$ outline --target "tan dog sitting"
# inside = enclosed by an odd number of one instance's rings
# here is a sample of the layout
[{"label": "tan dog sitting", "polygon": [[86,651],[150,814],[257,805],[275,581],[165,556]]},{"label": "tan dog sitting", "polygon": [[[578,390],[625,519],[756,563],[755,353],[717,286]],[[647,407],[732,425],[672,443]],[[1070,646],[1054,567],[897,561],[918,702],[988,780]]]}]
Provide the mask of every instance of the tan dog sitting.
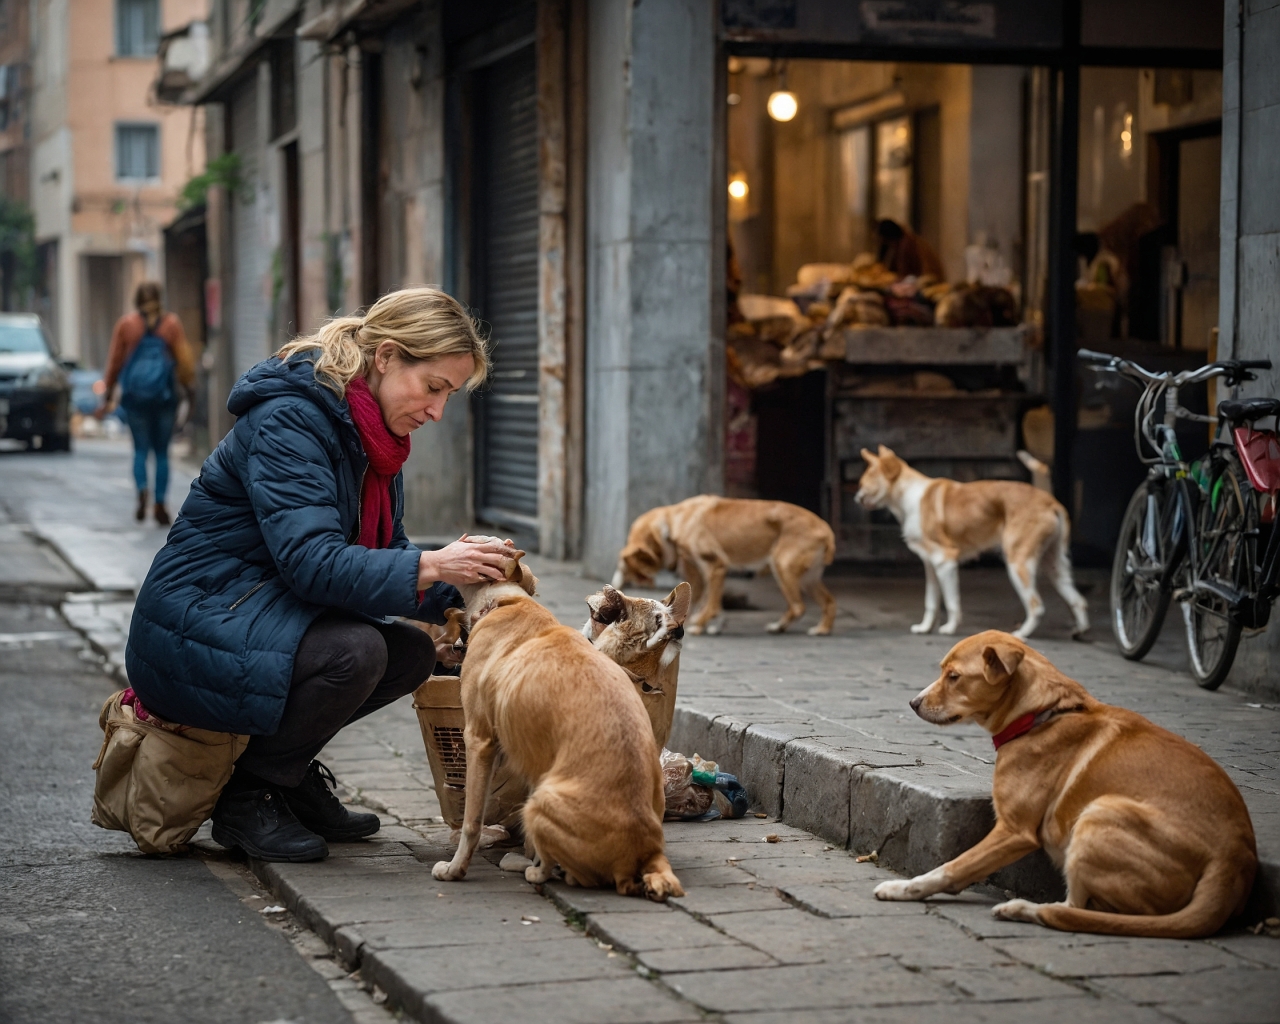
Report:
[{"label": "tan dog sitting", "polygon": [[810,635],[830,634],[837,609],[836,601],[821,581],[824,568],[834,560],[835,537],[827,523],[810,511],[786,502],[727,498],[702,495],[671,506],[654,508],[633,521],[611,585],[619,589],[629,583],[650,586],[657,571],[674,568],[691,582],[695,611],[687,627],[690,633],[718,633],[722,624],[723,589],[727,570],[769,566],[788,604],[783,616],[767,627],[769,632],[782,632],[805,612],[804,594],[809,591],[822,606],[822,620],[808,631]]},{"label": "tan dog sitting", "polygon": [[691,602],[691,586],[683,581],[664,600],[630,597],[608,585],[587,599],[590,615],[582,631],[595,647],[624,669],[632,680],[646,708],[658,747],[665,747],[671,731],[676,699],[683,627]]},{"label": "tan dog sitting", "polygon": [[928,633],[934,628],[939,608],[939,590],[948,615],[939,632],[953,635],[961,622],[958,565],[988,550],[1001,549],[1009,577],[1025,608],[1026,619],[1014,635],[1024,639],[1030,636],[1044,616],[1044,605],[1035,582],[1042,561],[1056,589],[1069,606],[1074,618],[1074,636],[1089,629],[1087,604],[1074,586],[1070,556],[1070,524],[1065,508],[1050,495],[1030,485],[1015,481],[987,480],[964,483],[928,477],[912,468],[882,444],[877,455],[864,448],[861,453],[866,464],[855,499],[868,510],[888,508],[901,525],[904,542],[923,562],[926,575],[925,613],[921,623],[911,626],[912,633]]},{"label": "tan dog sitting", "polygon": [[972,720],[992,734],[997,750],[992,791],[997,823],[985,839],[956,859],[913,879],[880,883],[874,895],[885,900],[920,900],[937,893],[957,893],[1042,846],[1067,878],[1066,902],[1041,905],[1017,898],[993,907],[995,917],[1037,923],[1060,930],[1134,936],[1189,938],[1211,935],[1245,907],[1257,868],[1255,836],[1243,798],[1221,767],[1195,745],[1130,711],[1094,700],[1081,685],[1060,673],[1045,657],[1008,634],[990,630],[960,642],[942,659],[942,676],[909,703],[921,718],[940,725]]},{"label": "tan dog sitting", "polygon": [[529,883],[545,883],[558,863],[569,882],[584,886],[613,886],[623,895],[645,895],[657,901],[685,894],[665,855],[662,823],[665,801],[658,753],[646,711],[627,674],[573,628],[559,624],[554,615],[532,598],[537,579],[519,560],[523,552],[514,550],[500,581],[461,586],[471,630],[461,678],[467,769],[464,822],[456,856],[433,866],[435,879],[463,879],[480,839],[483,813],[496,754],[500,746],[512,768],[528,781],[530,793],[523,810],[524,833],[537,858],[525,873]]}]

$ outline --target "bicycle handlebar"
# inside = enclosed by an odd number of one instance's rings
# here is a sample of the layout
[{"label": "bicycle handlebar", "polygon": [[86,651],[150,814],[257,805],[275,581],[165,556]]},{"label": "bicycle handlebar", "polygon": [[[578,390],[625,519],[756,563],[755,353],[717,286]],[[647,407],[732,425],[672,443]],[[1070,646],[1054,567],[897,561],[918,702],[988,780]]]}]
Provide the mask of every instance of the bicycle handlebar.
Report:
[{"label": "bicycle handlebar", "polygon": [[1175,374],[1171,371],[1156,372],[1150,371],[1131,361],[1121,357],[1080,348],[1077,354],[1078,358],[1087,363],[1137,378],[1148,384],[1167,383],[1180,386],[1185,384],[1196,383],[1218,376],[1227,376],[1235,382],[1257,379],[1247,372],[1256,369],[1268,370],[1272,368],[1271,360],[1223,360],[1211,363],[1199,368]]}]

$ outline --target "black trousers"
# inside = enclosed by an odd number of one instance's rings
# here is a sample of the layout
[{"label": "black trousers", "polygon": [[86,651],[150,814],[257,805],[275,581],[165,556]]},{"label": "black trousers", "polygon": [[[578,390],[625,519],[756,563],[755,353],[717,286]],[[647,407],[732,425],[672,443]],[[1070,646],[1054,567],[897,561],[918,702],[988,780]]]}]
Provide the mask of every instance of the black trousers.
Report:
[{"label": "black trousers", "polygon": [[236,764],[237,774],[250,774],[278,786],[293,787],[301,783],[308,765],[341,728],[414,691],[430,675],[435,663],[435,646],[429,634],[403,622],[376,626],[330,611],[316,620],[304,635],[296,653],[290,689],[277,731],[271,736],[253,736]]}]

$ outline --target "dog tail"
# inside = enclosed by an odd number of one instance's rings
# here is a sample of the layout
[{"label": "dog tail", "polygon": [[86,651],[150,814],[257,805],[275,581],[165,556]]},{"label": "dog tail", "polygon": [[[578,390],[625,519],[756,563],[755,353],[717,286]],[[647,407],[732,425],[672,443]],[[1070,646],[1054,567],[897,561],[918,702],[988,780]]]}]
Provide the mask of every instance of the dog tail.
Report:
[{"label": "dog tail", "polygon": [[834,560],[836,549],[834,534],[829,525],[824,537],[824,544],[823,565],[831,565]]},{"label": "dog tail", "polygon": [[1031,473],[1033,485],[1037,488],[1048,493],[1052,494],[1051,475],[1051,470],[1049,466],[1024,449],[1019,449],[1015,455]]},{"label": "dog tail", "polygon": [[1037,914],[1041,923],[1056,929],[1086,933],[1159,938],[1202,938],[1216,933],[1233,914],[1240,911],[1251,890],[1256,870],[1256,859],[1251,860],[1249,869],[1241,872],[1238,858],[1224,856],[1209,863],[1201,877],[1187,905],[1180,910],[1166,915],[1127,915],[1070,907],[1063,904],[1050,904],[1042,907]]}]

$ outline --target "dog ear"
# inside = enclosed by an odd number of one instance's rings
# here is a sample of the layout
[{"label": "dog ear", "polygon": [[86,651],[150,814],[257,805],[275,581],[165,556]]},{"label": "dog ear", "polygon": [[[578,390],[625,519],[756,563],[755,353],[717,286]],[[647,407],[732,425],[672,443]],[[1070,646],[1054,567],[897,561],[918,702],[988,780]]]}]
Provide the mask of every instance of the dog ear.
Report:
[{"label": "dog ear", "polygon": [[649,567],[658,568],[658,559],[647,546],[636,544],[628,544],[620,554],[620,560],[628,564],[635,563],[642,569]]},{"label": "dog ear", "polygon": [[879,457],[866,448],[862,448],[860,453],[864,460],[870,465],[874,465],[879,461]]},{"label": "dog ear", "polygon": [[886,478],[891,484],[901,475],[904,464],[901,459],[891,450],[881,444],[880,449],[880,467]]},{"label": "dog ear", "polygon": [[1010,641],[1001,641],[985,646],[982,651],[985,680],[994,685],[1001,685],[1008,681],[1016,672],[1024,657],[1025,651],[1020,645]]},{"label": "dog ear", "polygon": [[683,625],[688,614],[691,602],[691,585],[687,582],[681,582],[667,597],[663,602],[670,610],[678,625]]},{"label": "dog ear", "polygon": [[503,576],[506,580],[519,583],[522,577],[522,570],[521,559],[525,556],[526,552],[522,550],[512,548],[504,555],[502,565]]},{"label": "dog ear", "polygon": [[601,592],[588,598],[587,602],[591,611],[591,616],[596,622],[607,625],[617,622],[626,617],[626,604],[624,596],[617,590],[606,583]]},{"label": "dog ear", "polygon": [[521,562],[518,566],[519,574],[519,578],[512,581],[518,582],[524,591],[531,596],[535,595],[538,581],[530,569]]}]

